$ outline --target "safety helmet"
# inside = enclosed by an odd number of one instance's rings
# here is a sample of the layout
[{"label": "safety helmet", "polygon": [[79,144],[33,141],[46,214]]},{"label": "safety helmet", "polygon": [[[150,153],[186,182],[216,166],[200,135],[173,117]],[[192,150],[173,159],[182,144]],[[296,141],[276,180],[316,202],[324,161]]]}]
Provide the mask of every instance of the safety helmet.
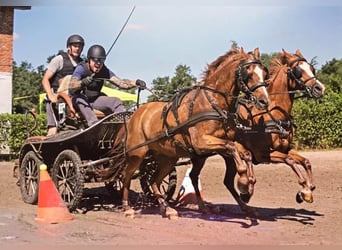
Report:
[{"label": "safety helmet", "polygon": [[68,37],[70,38],[67,39],[67,43],[66,46],[69,47],[69,45],[75,43],[80,43],[83,47],[84,45],[84,39],[79,35],[75,34]]},{"label": "safety helmet", "polygon": [[88,49],[87,56],[88,59],[93,58],[99,58],[105,60],[106,58],[106,53],[104,48],[100,45],[93,45]]}]

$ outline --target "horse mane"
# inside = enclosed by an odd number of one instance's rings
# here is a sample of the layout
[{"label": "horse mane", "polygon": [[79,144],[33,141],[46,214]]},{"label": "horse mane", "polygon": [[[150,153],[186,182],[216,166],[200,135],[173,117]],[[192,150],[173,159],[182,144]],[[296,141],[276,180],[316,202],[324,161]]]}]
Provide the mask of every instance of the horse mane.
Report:
[{"label": "horse mane", "polygon": [[280,71],[286,63],[286,59],[284,53],[280,52],[271,60],[271,64],[269,68],[269,73],[272,77],[269,79],[265,81],[269,84],[271,84],[272,83],[274,78],[276,78],[276,77]]},{"label": "horse mane", "polygon": [[236,48],[232,48],[232,49],[223,55],[220,56],[214,61],[210,64],[208,64],[206,69],[203,74],[202,79],[202,81],[207,81],[210,76],[216,72],[221,69],[227,64],[232,61],[237,61],[246,55],[244,53],[240,53],[240,49]]}]

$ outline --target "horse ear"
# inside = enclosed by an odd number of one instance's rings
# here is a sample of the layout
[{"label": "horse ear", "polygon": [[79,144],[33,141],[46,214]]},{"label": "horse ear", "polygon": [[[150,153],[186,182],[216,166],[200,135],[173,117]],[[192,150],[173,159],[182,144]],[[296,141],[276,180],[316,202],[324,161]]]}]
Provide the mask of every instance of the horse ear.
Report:
[{"label": "horse ear", "polygon": [[292,56],[284,49],[282,49],[284,56],[287,57]]},{"label": "horse ear", "polygon": [[240,49],[240,53],[245,53],[244,49],[243,48],[242,46]]},{"label": "horse ear", "polygon": [[287,52],[283,47],[282,50],[284,54],[287,53]]},{"label": "horse ear", "polygon": [[254,56],[259,59],[260,57],[260,53],[259,48],[255,48],[254,51]]},{"label": "horse ear", "polygon": [[304,57],[298,48],[295,53],[297,55],[302,58],[304,58]]}]

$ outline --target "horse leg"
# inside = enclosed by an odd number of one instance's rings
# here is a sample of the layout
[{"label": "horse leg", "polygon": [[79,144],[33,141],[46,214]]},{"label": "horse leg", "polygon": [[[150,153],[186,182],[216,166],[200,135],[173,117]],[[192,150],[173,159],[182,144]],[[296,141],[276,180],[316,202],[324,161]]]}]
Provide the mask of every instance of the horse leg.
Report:
[{"label": "horse leg", "polygon": [[296,150],[292,149],[288,152],[288,156],[289,155],[301,164],[305,170],[307,174],[309,183],[307,183],[309,188],[313,191],[315,188],[314,182],[313,180],[312,167],[310,161],[306,158],[300,155]]},{"label": "horse leg", "polygon": [[135,157],[133,161],[132,158],[127,157],[127,163],[125,171],[123,173],[123,184],[122,205],[122,210],[124,211],[124,215],[127,217],[134,218],[135,212],[133,208],[129,205],[129,193],[131,181],[132,177],[135,172],[140,166],[143,159],[137,158]]},{"label": "horse leg", "polygon": [[235,189],[234,181],[237,173],[237,169],[235,165],[236,164],[234,160],[230,157],[224,157],[226,168],[226,170],[224,180],[224,184],[238,204],[241,210],[246,213],[253,216],[257,216],[256,211],[251,207],[250,207],[242,200],[241,199],[239,195]]},{"label": "horse leg", "polygon": [[274,151],[270,156],[271,156],[271,161],[277,163],[286,163],[295,173],[297,177],[298,181],[298,182],[303,188],[302,190],[297,193],[296,199],[298,203],[300,203],[304,200],[307,202],[312,203],[313,201],[312,193],[309,184],[310,186],[310,181],[306,178],[303,175],[298,166],[297,162],[294,158],[289,155],[278,151]]},{"label": "horse leg", "polygon": [[199,176],[202,169],[207,158],[208,157],[193,157],[195,158],[191,158],[192,166],[193,164],[191,171],[189,175],[190,178],[195,191],[196,196],[199,208],[199,210],[203,212],[203,213],[207,213],[209,212],[205,205],[199,189],[199,184],[198,186],[199,180]]},{"label": "horse leg", "polygon": [[308,185],[310,185],[308,180],[304,178],[297,164],[295,159],[288,155],[286,159],[285,160],[286,164],[288,164],[293,170],[297,175],[298,180],[300,185],[304,186],[303,187],[303,189],[297,193],[296,200],[300,204],[303,200],[307,202],[312,203],[313,201],[312,193],[311,190]]},{"label": "horse leg", "polygon": [[242,200],[246,203],[248,203],[254,192],[254,186],[256,182],[256,178],[254,172],[254,167],[252,161],[252,153],[248,150],[244,148],[244,146],[237,142],[236,143],[237,147],[240,154],[241,159],[245,161],[247,165],[248,186],[248,192],[246,193],[240,193],[240,196]]},{"label": "horse leg", "polygon": [[[245,194],[249,193],[248,192],[249,181],[247,172],[247,168],[245,163],[241,158],[239,152],[235,143],[231,141],[229,141],[226,145],[226,147],[229,151],[234,159],[236,170],[239,176],[237,183],[238,188],[240,192],[240,193]],[[223,155],[224,158],[229,157],[231,156],[227,156]]]},{"label": "horse leg", "polygon": [[156,156],[155,158],[158,163],[159,168],[156,174],[156,176],[151,186],[153,193],[157,198],[157,200],[160,206],[160,209],[162,216],[169,218],[169,219],[178,218],[178,212],[174,209],[170,207],[167,201],[166,201],[161,193],[159,188],[163,180],[170,172],[176,163],[178,159],[172,160],[170,160],[166,158],[158,156],[158,159]]}]

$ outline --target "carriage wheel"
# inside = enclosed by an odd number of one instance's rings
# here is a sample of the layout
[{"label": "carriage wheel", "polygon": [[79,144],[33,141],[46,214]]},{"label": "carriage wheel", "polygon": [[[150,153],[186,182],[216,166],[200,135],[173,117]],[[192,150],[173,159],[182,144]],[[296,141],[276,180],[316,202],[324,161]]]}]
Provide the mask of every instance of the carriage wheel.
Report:
[{"label": "carriage wheel", "polygon": [[52,178],[62,198],[65,202],[67,206],[70,211],[74,211],[78,206],[81,200],[83,195],[84,185],[84,177],[81,172],[79,166],[81,164],[81,160],[79,156],[75,151],[71,150],[63,150],[57,157],[53,165],[52,174]]},{"label": "carriage wheel", "polygon": [[37,156],[33,151],[28,151],[24,157],[20,166],[20,182],[19,180],[20,185],[20,189],[23,201],[26,203],[31,204],[37,204],[38,199],[39,177],[39,166],[43,163]]},{"label": "carriage wheel", "polygon": [[[142,167],[141,165],[139,176],[140,174],[140,184],[143,191],[145,195],[152,196],[153,192],[150,185],[157,170],[158,166],[154,159],[151,158],[153,157],[149,157],[144,160]],[[172,199],[176,189],[177,181],[177,173],[176,168],[173,168],[169,174],[165,177],[160,186],[160,190],[163,196],[166,201],[170,201]]]}]

